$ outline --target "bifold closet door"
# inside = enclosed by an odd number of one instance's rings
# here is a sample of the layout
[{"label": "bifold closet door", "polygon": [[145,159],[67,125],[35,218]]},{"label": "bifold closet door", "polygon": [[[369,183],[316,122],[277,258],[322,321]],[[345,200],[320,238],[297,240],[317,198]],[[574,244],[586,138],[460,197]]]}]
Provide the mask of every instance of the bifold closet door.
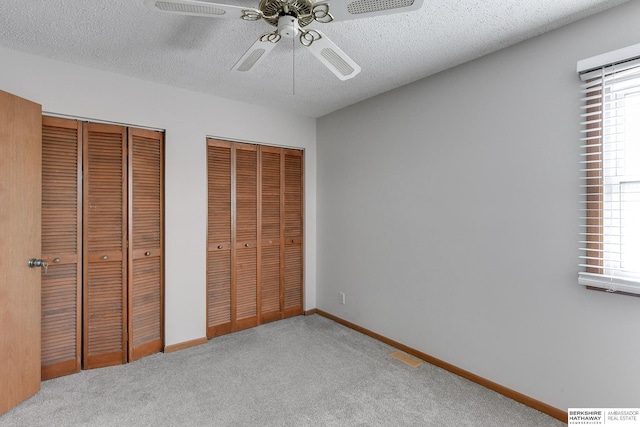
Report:
[{"label": "bifold closet door", "polygon": [[282,148],[260,146],[260,173],[261,189],[260,200],[261,204],[260,225],[260,257],[261,261],[260,284],[260,324],[281,319],[283,318],[281,295],[283,295],[283,263],[282,263],[284,232],[282,224],[284,201],[282,189],[284,180],[283,153]]},{"label": "bifold closet door", "polygon": [[232,184],[232,142],[208,139],[207,144],[208,180],[208,214],[207,259],[207,337],[212,338],[232,331]]},{"label": "bifold closet door", "polygon": [[260,146],[261,212],[261,279],[259,288],[261,297],[261,323],[302,314],[303,310],[303,151]]},{"label": "bifold closet door", "polygon": [[257,282],[258,272],[258,164],[257,146],[253,145],[235,143],[234,147],[235,161],[235,202],[232,206],[232,220],[235,231],[235,243],[232,247],[232,257],[235,268],[235,303],[233,307],[236,314],[232,317],[235,321],[234,330],[240,330],[258,325],[258,286]]},{"label": "bifold closet door", "polygon": [[209,194],[207,282],[207,336],[212,337],[258,325],[258,146],[208,139],[208,190]]},{"label": "bifold closet door", "polygon": [[80,121],[58,118],[42,117],[42,257],[49,265],[47,273],[42,275],[41,340],[41,378],[45,380],[80,371],[82,255],[82,192],[81,188],[82,144],[82,129]]},{"label": "bifold closet door", "polygon": [[164,209],[163,190],[163,133],[156,131],[129,128],[128,133],[129,165],[129,245],[128,300],[129,360],[133,361],[162,350],[163,342],[163,255],[164,249],[163,240],[163,213]]},{"label": "bifold closet door", "polygon": [[83,241],[84,263],[83,368],[87,369],[124,363],[127,361],[127,289],[126,285],[127,269],[127,197],[126,128],[121,126],[87,123],[84,127],[84,237]]},{"label": "bifold closet door", "polygon": [[208,240],[207,263],[207,337],[212,337],[302,313],[303,307],[303,155],[302,151],[208,139]]},{"label": "bifold closet door", "polygon": [[302,314],[303,310],[303,186],[303,152],[298,150],[284,150],[284,258],[284,291],[283,300],[284,316],[288,317]]}]

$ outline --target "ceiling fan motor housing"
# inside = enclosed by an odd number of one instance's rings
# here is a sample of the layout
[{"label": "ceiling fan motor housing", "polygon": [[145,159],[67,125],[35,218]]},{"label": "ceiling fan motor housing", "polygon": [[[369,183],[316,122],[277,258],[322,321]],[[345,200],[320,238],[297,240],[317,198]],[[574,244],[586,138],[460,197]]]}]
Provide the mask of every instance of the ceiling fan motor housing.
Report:
[{"label": "ceiling fan motor housing", "polygon": [[[299,28],[307,26],[314,21],[313,11],[314,3],[312,0],[260,0],[259,9],[263,12],[263,16],[265,21],[277,28],[283,37],[292,37],[296,35]],[[286,25],[281,21],[283,17],[295,18],[296,22],[295,25],[296,29],[294,33],[290,36],[285,35],[280,25]],[[291,25],[289,22],[287,25]]]}]

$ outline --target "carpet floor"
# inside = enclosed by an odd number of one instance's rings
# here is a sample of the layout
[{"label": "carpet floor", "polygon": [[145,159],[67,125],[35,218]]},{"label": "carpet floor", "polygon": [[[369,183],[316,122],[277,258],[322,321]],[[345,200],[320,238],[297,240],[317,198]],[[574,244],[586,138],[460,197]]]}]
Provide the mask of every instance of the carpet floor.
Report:
[{"label": "carpet floor", "polygon": [[173,353],[159,353],[129,364],[86,371],[44,382],[40,392],[0,417],[0,426],[310,426],[366,426],[503,427],[560,427],[566,424],[469,381],[427,363],[414,368],[388,356],[394,348],[318,315],[299,316],[216,338],[202,345]]}]

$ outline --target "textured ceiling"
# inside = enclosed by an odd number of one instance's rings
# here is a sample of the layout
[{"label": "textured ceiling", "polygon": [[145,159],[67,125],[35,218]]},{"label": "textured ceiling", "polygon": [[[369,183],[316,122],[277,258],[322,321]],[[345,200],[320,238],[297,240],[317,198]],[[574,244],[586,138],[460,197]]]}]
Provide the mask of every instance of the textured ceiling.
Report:
[{"label": "textured ceiling", "polygon": [[[261,34],[273,30],[265,21],[250,22],[165,14],[151,9],[138,0],[0,0],[0,46],[152,81],[313,117],[319,117],[346,106],[414,81],[628,1],[620,0],[427,0],[419,11],[324,24],[314,23],[308,27],[320,29],[362,67],[362,72],[352,80],[340,81],[303,47],[284,38],[266,58],[249,72],[230,71],[232,67]],[[217,2],[247,7],[258,7],[259,0],[221,0]]]}]

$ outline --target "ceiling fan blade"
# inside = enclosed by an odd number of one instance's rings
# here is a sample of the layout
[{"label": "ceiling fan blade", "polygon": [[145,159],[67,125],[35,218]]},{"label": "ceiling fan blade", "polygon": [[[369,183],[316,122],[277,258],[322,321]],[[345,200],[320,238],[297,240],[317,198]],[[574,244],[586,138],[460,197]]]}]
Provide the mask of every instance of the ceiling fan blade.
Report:
[{"label": "ceiling fan blade", "polygon": [[164,12],[175,14],[216,18],[231,19],[241,18],[247,20],[259,20],[262,16],[262,12],[257,9],[210,2],[191,0],[144,0],[144,4],[154,9]]},{"label": "ceiling fan blade", "polygon": [[232,68],[232,71],[248,71],[261,62],[280,40],[281,36],[276,33],[268,33],[261,36],[247,51]]},{"label": "ceiling fan blade", "polygon": [[[344,1],[340,0],[337,0],[328,2],[328,12],[334,21],[340,21],[364,18],[375,16],[414,11],[422,7],[424,0],[348,0]],[[319,22],[328,22],[331,20],[325,18],[326,8],[321,2],[314,7],[314,15]]]},{"label": "ceiling fan blade", "polygon": [[300,39],[303,45],[309,49],[320,61],[340,79],[344,81],[352,78],[359,74],[362,69],[354,61],[324,34],[316,30],[309,30],[302,35]]}]

